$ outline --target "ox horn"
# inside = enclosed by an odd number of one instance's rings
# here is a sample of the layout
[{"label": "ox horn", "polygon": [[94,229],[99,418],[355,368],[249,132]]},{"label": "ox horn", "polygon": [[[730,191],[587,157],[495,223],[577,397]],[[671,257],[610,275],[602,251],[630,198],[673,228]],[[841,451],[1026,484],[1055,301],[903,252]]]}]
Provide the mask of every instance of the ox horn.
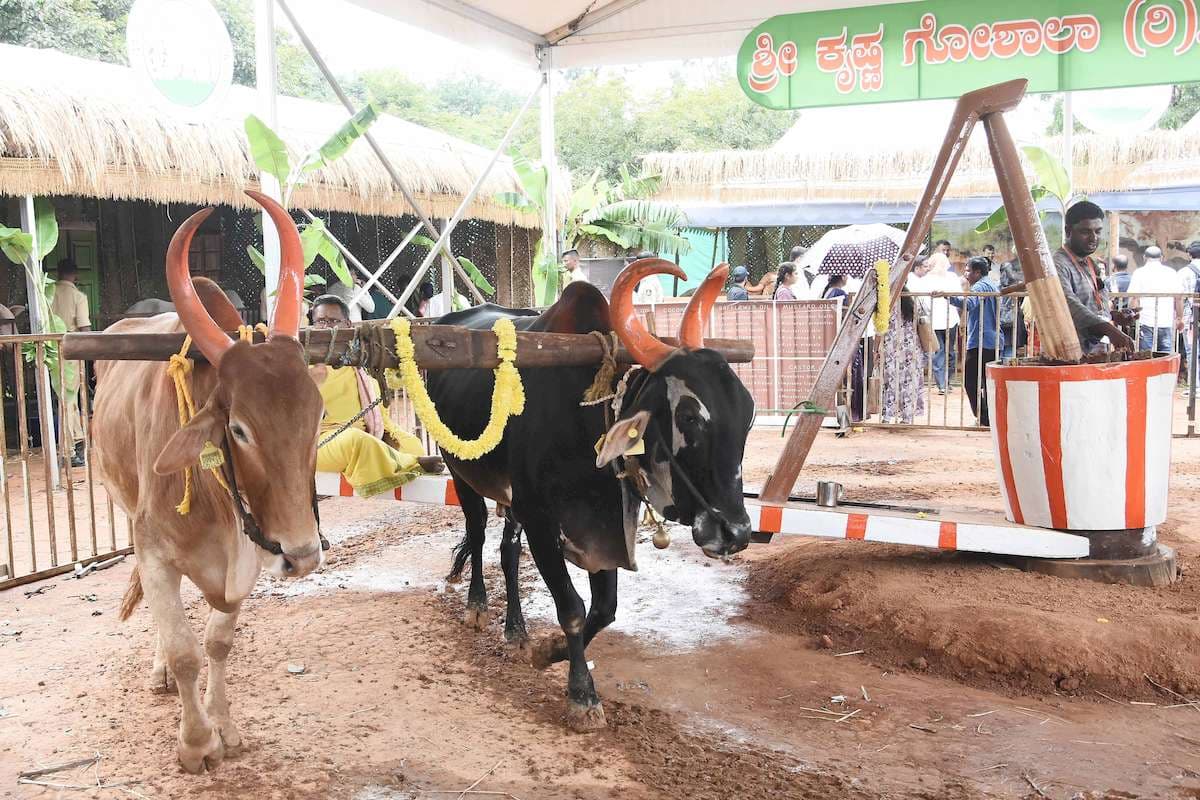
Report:
[{"label": "ox horn", "polygon": [[232,346],[233,342],[214,321],[196,292],[191,279],[188,263],[188,254],[191,242],[196,231],[215,209],[210,207],[194,213],[179,227],[171,239],[166,258],[166,275],[170,295],[185,329],[210,364],[216,366],[225,352]]},{"label": "ox horn", "polygon": [[711,271],[693,295],[686,308],[681,322],[679,337],[681,346],[690,349],[698,349],[704,347],[704,331],[710,318],[713,307],[724,287],[729,271],[729,265],[723,262]]},{"label": "ox horn", "polygon": [[290,215],[282,206],[273,199],[261,193],[247,190],[246,194],[258,203],[273,222],[278,233],[280,244],[280,259],[279,282],[276,294],[277,302],[270,330],[270,336],[281,335],[297,339],[299,334],[305,265],[302,246],[298,230]]},{"label": "ox horn", "polygon": [[640,281],[651,275],[663,274],[686,280],[686,273],[676,265],[661,258],[637,260],[624,269],[615,280],[611,293],[610,314],[614,330],[621,342],[638,363],[650,371],[655,371],[676,350],[649,333],[638,318],[633,306],[633,292]]}]

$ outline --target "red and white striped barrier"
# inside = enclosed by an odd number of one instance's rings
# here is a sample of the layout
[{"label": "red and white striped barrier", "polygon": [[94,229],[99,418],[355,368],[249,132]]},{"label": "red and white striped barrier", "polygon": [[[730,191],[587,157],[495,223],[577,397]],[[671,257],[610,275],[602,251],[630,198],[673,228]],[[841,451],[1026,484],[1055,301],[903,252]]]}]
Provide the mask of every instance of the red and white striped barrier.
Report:
[{"label": "red and white striped barrier", "polygon": [[[757,500],[747,498],[746,507],[754,531],[766,535],[766,541],[773,541],[776,534],[853,540],[908,545],[937,549],[1049,558],[1079,558],[1088,556],[1089,542],[1082,536],[1005,524],[971,523],[874,512],[857,514],[853,506],[836,509],[794,506],[780,507],[760,505]],[[451,478],[443,476],[425,476],[378,498],[451,506],[461,506]],[[355,495],[352,488],[339,474],[317,473],[317,491],[319,495],[349,497]]]},{"label": "red and white striped barrier", "polygon": [[841,508],[765,506],[747,498],[746,506],[754,531],[767,534],[793,535],[897,544],[945,550],[1046,558],[1081,558],[1089,555],[1089,540],[1083,536],[998,523],[958,522],[939,518],[874,512],[862,507],[846,506]]},{"label": "red and white striped barrier", "polygon": [[989,365],[987,379],[993,443],[1009,521],[1063,530],[1116,530],[1160,525],[1166,519],[1170,457],[1173,390],[1179,365],[1179,355],[1113,364],[1057,366]]}]

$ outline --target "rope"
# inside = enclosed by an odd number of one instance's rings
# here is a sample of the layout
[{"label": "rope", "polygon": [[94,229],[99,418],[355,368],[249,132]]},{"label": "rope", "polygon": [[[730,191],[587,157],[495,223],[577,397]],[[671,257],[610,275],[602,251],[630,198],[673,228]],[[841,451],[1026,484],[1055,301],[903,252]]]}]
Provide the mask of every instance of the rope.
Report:
[{"label": "rope", "polygon": [[583,400],[579,405],[583,407],[597,405],[615,397],[614,393],[610,389],[617,369],[616,352],[618,341],[615,333],[606,334],[594,331],[590,334],[600,342],[602,350],[602,360],[592,383],[583,395]]},{"label": "rope", "polygon": [[383,402],[383,396],[382,395],[374,400],[346,422],[318,443],[317,449],[322,448],[339,435],[350,428],[378,405]]},{"label": "rope", "polygon": [[[175,387],[180,428],[184,427],[197,415],[188,380],[194,370],[194,362],[187,356],[192,344],[192,337],[187,335],[180,351],[170,357],[166,370]],[[202,449],[199,460],[202,467],[209,469],[223,489],[232,496],[232,492],[219,469],[224,461],[224,455],[210,440]],[[186,515],[190,513],[193,485],[192,466],[184,469],[184,492],[181,501],[176,507],[177,514]],[[260,322],[256,327],[238,326],[239,341],[252,343],[255,331],[267,335],[268,327]]]}]

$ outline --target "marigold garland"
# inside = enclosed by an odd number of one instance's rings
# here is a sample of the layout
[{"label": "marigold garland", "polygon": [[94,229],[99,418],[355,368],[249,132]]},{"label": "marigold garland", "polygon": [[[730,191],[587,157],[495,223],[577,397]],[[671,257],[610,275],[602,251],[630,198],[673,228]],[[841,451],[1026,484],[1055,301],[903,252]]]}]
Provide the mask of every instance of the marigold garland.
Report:
[{"label": "marigold garland", "polygon": [[876,334],[886,333],[889,327],[891,312],[890,283],[890,265],[888,261],[883,259],[876,261],[875,268],[877,287],[877,300],[874,315],[874,325]]},{"label": "marigold garland", "polygon": [[515,327],[510,319],[497,319],[492,329],[497,337],[497,355],[502,363],[494,370],[495,384],[491,404],[491,416],[481,435],[476,440],[464,440],[454,434],[441,419],[422,379],[415,361],[415,349],[411,336],[411,325],[407,319],[395,318],[389,324],[395,336],[395,349],[399,365],[398,370],[387,370],[388,386],[393,389],[403,388],[411,399],[416,413],[430,435],[441,449],[463,460],[474,460],[493,450],[501,442],[509,417],[523,413],[525,405],[525,394],[519,373],[514,364],[516,353]]}]

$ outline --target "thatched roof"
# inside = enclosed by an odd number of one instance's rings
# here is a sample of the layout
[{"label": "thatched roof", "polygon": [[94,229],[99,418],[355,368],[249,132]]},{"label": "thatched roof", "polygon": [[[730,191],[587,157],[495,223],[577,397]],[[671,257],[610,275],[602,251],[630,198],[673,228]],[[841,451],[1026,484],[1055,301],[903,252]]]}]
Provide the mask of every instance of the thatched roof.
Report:
[{"label": "thatched roof", "polygon": [[[257,187],[257,170],[250,158],[243,126],[246,115],[257,112],[256,91],[234,86],[218,116],[197,124],[172,117],[150,101],[132,69],[96,62],[55,52],[0,44],[0,195],[67,195],[250,207],[242,190]],[[491,157],[488,150],[392,116],[384,116],[371,130],[429,215],[449,218]],[[316,172],[293,195],[292,206],[394,217],[412,212],[365,141],[358,142],[337,163]],[[281,96],[277,132],[290,147],[303,151],[320,145],[348,116],[343,107]],[[467,216],[505,224],[538,227],[538,219],[494,203],[494,194],[520,189],[508,159],[500,159],[477,196]]]},{"label": "thatched roof", "polygon": [[[826,201],[913,202],[919,200],[943,132],[930,128],[928,148],[888,149],[886,132],[879,135],[880,148],[872,151],[827,149],[807,150],[779,148],[757,151],[651,154],[643,159],[647,170],[664,175],[659,198],[682,203],[748,203]],[[1200,184],[1200,132],[1156,131],[1127,137],[1075,136],[1075,191],[1089,193]],[[948,198],[999,194],[982,127],[978,126],[947,192]],[[1037,142],[1051,152],[1062,152],[1058,138]]]}]

